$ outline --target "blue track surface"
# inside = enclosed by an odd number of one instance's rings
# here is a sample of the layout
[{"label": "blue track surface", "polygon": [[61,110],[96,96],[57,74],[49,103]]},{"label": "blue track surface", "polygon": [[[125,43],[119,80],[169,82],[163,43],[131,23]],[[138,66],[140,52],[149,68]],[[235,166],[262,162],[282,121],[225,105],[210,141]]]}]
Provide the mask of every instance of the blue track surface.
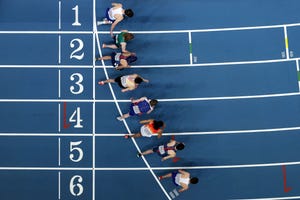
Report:
[{"label": "blue track surface", "polygon": [[[133,9],[136,15],[119,23],[114,31],[126,29],[135,34],[135,39],[129,42],[127,49],[137,53],[138,57],[132,68],[121,71],[114,70],[110,61],[94,61],[94,57],[111,54],[111,49],[101,48],[103,43],[112,43],[109,33],[109,25],[96,26],[96,20],[102,19],[105,10],[112,2],[102,0],[42,1],[35,0],[21,1],[1,0],[0,5],[0,41],[1,45],[0,62],[0,179],[0,200],[141,200],[164,199],[171,200],[276,199],[300,199],[299,179],[300,163],[298,153],[300,149],[300,94],[299,89],[300,29],[299,0],[243,0],[209,0],[166,1],[146,0],[141,2],[120,0],[124,7]],[[170,160],[162,162],[158,155],[153,154],[140,158],[135,157],[137,152],[146,150],[169,141],[171,136],[186,144],[185,150],[177,152],[178,162]],[[124,134],[140,132],[140,119],[162,119],[167,125],[162,139],[150,138],[124,139]],[[131,98],[138,98],[144,96],[159,100],[158,104],[152,114],[129,118],[122,122],[115,119],[120,115],[128,112]],[[170,179],[158,181],[156,177],[177,169],[185,169],[200,180],[197,185],[191,185],[189,190],[176,196],[176,188]],[[139,74],[151,82],[141,84],[137,90],[123,93],[117,84],[99,86],[98,81],[134,73]]]}]

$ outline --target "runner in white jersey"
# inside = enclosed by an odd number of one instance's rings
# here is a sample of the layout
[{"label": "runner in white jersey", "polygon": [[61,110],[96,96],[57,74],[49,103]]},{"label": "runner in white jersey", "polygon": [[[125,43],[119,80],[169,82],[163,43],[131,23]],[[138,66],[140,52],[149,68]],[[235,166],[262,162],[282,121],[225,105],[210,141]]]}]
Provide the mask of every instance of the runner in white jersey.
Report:
[{"label": "runner in white jersey", "polygon": [[124,19],[124,16],[131,17],[134,15],[133,11],[130,9],[123,9],[123,7],[121,3],[112,3],[112,7],[111,8],[107,8],[105,15],[105,17],[102,21],[98,21],[97,24],[97,25],[106,24],[112,24],[110,29],[110,33],[113,38],[113,31],[115,27],[118,23]]},{"label": "runner in white jersey", "polygon": [[183,170],[179,170],[171,173],[165,174],[167,175],[160,176],[158,177],[160,181],[161,180],[165,178],[172,178],[173,182],[176,186],[181,186],[181,189],[178,190],[178,192],[182,192],[187,190],[189,188],[189,184],[197,184],[198,182],[198,178],[196,177],[190,177],[190,173],[187,172]]},{"label": "runner in white jersey", "polygon": [[137,74],[132,74],[130,75],[118,76],[117,78],[113,79],[108,79],[104,81],[99,81],[98,83],[99,85],[103,85],[106,83],[118,83],[118,85],[123,89],[120,91],[125,92],[130,91],[136,89],[139,85],[140,83],[144,82],[148,83],[150,81],[146,79]]}]

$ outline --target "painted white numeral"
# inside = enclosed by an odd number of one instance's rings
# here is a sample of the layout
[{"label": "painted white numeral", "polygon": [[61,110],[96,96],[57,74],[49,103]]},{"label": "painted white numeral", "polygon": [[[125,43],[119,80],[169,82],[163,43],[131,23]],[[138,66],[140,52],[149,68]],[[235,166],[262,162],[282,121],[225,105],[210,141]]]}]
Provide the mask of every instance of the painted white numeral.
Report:
[{"label": "painted white numeral", "polygon": [[[74,73],[70,76],[70,80],[73,81],[77,81],[74,83],[78,86],[76,91],[75,86],[71,86],[70,89],[71,93],[77,95],[77,94],[81,94],[84,90],[84,86],[82,84],[83,78],[82,74],[78,73]],[[78,80],[75,80],[76,79]]]},{"label": "painted white numeral", "polygon": [[83,41],[81,39],[77,38],[76,38],[72,40],[71,39],[70,46],[73,50],[74,49],[71,54],[70,57],[70,59],[74,58],[78,60],[82,60],[84,56],[84,52],[83,51],[80,55],[80,51],[83,49],[84,45]]},{"label": "painted white numeral", "polygon": [[80,123],[84,120],[81,119],[80,111],[80,107],[77,107],[76,109],[72,114],[69,119],[69,122],[77,123],[74,125],[74,128],[83,128],[83,125]]},{"label": "painted white numeral", "polygon": [[[83,150],[79,147],[78,147],[82,142],[83,141],[78,141],[76,142],[70,142],[70,155],[69,157],[71,161],[75,162],[79,162],[82,160],[84,153],[83,155]],[[76,159],[74,153],[77,152],[78,156]]]},{"label": "painted white numeral", "polygon": [[81,26],[81,23],[79,23],[79,8],[77,4],[74,8],[71,9],[74,10],[75,14],[75,22],[71,24],[74,26]]},{"label": "painted white numeral", "polygon": [[83,182],[83,178],[79,175],[76,175],[71,178],[69,186],[70,192],[73,196],[78,196],[82,195],[82,194],[84,190],[82,184],[79,184]]}]

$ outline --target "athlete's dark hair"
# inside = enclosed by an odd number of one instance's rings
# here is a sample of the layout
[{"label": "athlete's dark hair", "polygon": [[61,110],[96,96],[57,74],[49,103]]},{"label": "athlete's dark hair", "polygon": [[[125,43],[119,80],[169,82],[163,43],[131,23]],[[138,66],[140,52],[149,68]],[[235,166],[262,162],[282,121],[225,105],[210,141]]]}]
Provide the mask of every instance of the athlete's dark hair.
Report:
[{"label": "athlete's dark hair", "polygon": [[123,35],[125,42],[126,40],[126,42],[131,40],[134,39],[134,35],[131,33],[126,33]]},{"label": "athlete's dark hair", "polygon": [[136,77],[134,80],[135,83],[139,84],[144,81],[143,80],[141,77]]},{"label": "athlete's dark hair", "polygon": [[164,122],[162,121],[155,121],[154,119],[153,123],[154,129],[158,130],[160,128],[164,126]]},{"label": "athlete's dark hair", "polygon": [[183,150],[185,146],[184,143],[179,143],[176,145],[176,149],[179,150]]},{"label": "athlete's dark hair", "polygon": [[132,54],[126,58],[127,63],[129,64],[134,62],[138,59],[137,58],[136,54]]},{"label": "athlete's dark hair", "polygon": [[150,99],[150,106],[152,106],[152,107],[156,105],[157,105],[158,101],[156,99],[152,99],[151,101]]},{"label": "athlete's dark hair", "polygon": [[133,17],[134,13],[131,9],[125,9],[125,15],[129,17]]},{"label": "athlete's dark hair", "polygon": [[198,179],[197,177],[194,177],[190,179],[190,183],[193,184],[197,184],[199,180]]}]

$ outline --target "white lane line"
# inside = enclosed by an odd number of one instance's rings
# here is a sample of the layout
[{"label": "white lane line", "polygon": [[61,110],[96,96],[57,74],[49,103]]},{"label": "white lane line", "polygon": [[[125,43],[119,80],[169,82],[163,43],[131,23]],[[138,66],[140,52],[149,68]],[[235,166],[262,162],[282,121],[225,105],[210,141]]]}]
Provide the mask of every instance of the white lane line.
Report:
[{"label": "white lane line", "polygon": [[[246,61],[228,62],[210,63],[200,63],[189,65],[191,64],[182,64],[164,65],[138,65],[130,67],[132,68],[168,68],[187,67],[200,67],[219,66],[224,67],[224,66],[243,65],[261,64],[274,63],[289,62],[300,59],[300,58],[292,58],[288,59],[280,59],[264,60]],[[109,68],[113,68],[113,66],[109,66]],[[99,67],[101,68],[100,65]]]},{"label": "white lane line", "polygon": [[242,199],[230,199],[233,200],[289,200],[296,199],[300,199],[300,196],[290,196],[288,197],[278,197],[264,198],[258,198],[246,199],[240,198]]},{"label": "white lane line", "polygon": [[93,105],[92,124],[92,143],[93,141],[92,148],[92,169],[93,167],[92,174],[92,200],[95,200],[96,198],[96,173],[95,169],[96,165],[96,138],[95,134],[96,130],[96,101],[95,103],[96,95],[95,85],[96,81],[96,67],[95,59],[96,53],[96,35],[97,31],[96,20],[96,0],[93,0],[93,45],[93,83],[92,81],[93,87]]},{"label": "white lane line", "polygon": [[[296,166],[300,165],[300,161],[294,161],[296,162],[292,162],[270,163],[265,163],[249,164],[231,165],[227,165],[205,166],[188,166],[166,167],[151,167],[152,170],[162,171],[163,170],[173,170],[184,169],[191,170],[212,169],[227,169],[248,168],[255,168],[272,167],[276,167],[284,165],[287,166]],[[0,167],[0,170],[30,170],[51,171],[71,171],[75,170],[82,171],[90,171],[94,169],[92,167]],[[95,168],[96,171],[149,171],[149,167],[117,167],[119,168],[111,167],[106,167],[104,168],[99,167]]]},{"label": "white lane line", "polygon": [[[300,127],[283,127],[281,128],[263,129],[243,130],[235,130],[219,131],[215,131],[195,132],[180,132],[164,133],[163,136],[171,136],[173,135],[180,136],[193,135],[191,136],[204,135],[208,135],[229,134],[237,134],[258,133],[269,133],[276,132],[295,131],[300,130]],[[15,137],[22,136],[33,136],[38,137],[36,136],[45,137],[52,137],[50,136],[57,137],[57,136],[64,137],[74,137],[78,136],[89,137],[94,135],[90,133],[0,133],[0,137],[3,136],[17,136]],[[110,133],[95,133],[96,138],[97,137],[124,137],[124,134]]]},{"label": "white lane line", "polygon": [[193,61],[192,46],[192,33],[190,32],[188,32],[189,40],[189,49],[190,61],[190,65],[193,65]]},{"label": "white lane line", "polygon": [[[278,97],[282,97],[299,96],[300,92],[294,92],[292,93],[285,93],[275,94],[259,95],[241,96],[237,96],[217,97],[210,97],[190,98],[183,98],[163,99],[157,99],[158,101],[163,102],[173,102],[194,101],[205,101],[224,100],[228,100],[249,99],[270,98]],[[25,102],[23,103],[30,102],[50,103],[59,102],[72,102],[91,103],[95,101],[97,103],[114,103],[115,100],[103,100],[99,99],[100,100],[82,99],[0,99],[0,102]],[[131,101],[126,99],[123,99],[125,100],[119,99],[121,100],[116,100],[118,103],[127,103]]]},{"label": "white lane line", "polygon": [[60,125],[61,117],[61,105],[59,102],[58,107],[58,131],[60,134],[61,130],[61,123]]},{"label": "white lane line", "polygon": [[60,200],[61,198],[61,173],[59,170],[58,175],[58,199]]},{"label": "white lane line", "polygon": [[289,50],[288,36],[287,31],[287,26],[284,26],[284,30],[285,44],[286,58],[289,59],[290,59]]},{"label": "white lane line", "polygon": [[58,98],[61,98],[61,70],[58,70]]},{"label": "white lane line", "polygon": [[[248,61],[227,62],[211,63],[207,63],[187,64],[176,64],[156,65],[138,65],[130,67],[132,68],[173,68],[184,67],[182,68],[189,67],[201,67],[218,66],[239,65],[263,64],[268,63],[276,63],[287,62],[296,61],[300,59],[298,56],[297,58],[283,59],[262,60]],[[0,68],[36,68],[34,69],[43,68],[66,68],[70,69],[71,68],[83,68],[88,69],[94,67],[91,65],[0,65]],[[105,68],[115,68],[112,66],[105,66]],[[96,68],[103,68],[103,66],[96,66]]]},{"label": "white lane line", "polygon": [[93,31],[0,31],[0,34],[93,34]]},{"label": "white lane line", "polygon": [[61,139],[59,136],[58,141],[58,166],[61,166]]},{"label": "white lane line", "polygon": [[61,64],[61,35],[59,35],[58,40],[58,64]]},{"label": "white lane line", "polygon": [[299,78],[300,74],[299,64],[299,60],[294,61],[296,62],[297,73],[298,83],[299,93],[300,91],[300,82]]},{"label": "white lane line", "polygon": [[[272,25],[262,26],[242,27],[222,28],[207,29],[191,30],[178,30],[158,31],[131,31],[132,33],[139,34],[152,34],[171,33],[177,33],[198,32],[209,32],[230,31],[250,30],[261,29],[270,29],[283,28],[284,26],[289,27],[291,27],[300,26],[300,23],[293,23],[291,24]],[[93,31],[0,31],[0,34],[61,34],[93,34]],[[98,34],[110,34],[110,32],[108,31],[97,31]]]},{"label": "white lane line", "polygon": [[59,7],[58,16],[58,29],[61,30],[61,1],[57,2],[59,3]]},{"label": "white lane line", "polygon": [[[192,30],[174,30],[156,31],[133,31],[135,30],[129,31],[135,34],[154,34],[171,33],[183,33],[190,32],[194,33],[199,32],[212,32],[231,31],[239,31],[244,30],[267,29],[271,29],[282,28],[285,27],[283,26],[290,27],[300,26],[300,23],[294,23],[290,24],[273,25],[263,26],[259,26],[245,27],[241,27],[223,28],[206,29]],[[110,34],[110,32],[108,31],[98,31],[99,34]]]}]

